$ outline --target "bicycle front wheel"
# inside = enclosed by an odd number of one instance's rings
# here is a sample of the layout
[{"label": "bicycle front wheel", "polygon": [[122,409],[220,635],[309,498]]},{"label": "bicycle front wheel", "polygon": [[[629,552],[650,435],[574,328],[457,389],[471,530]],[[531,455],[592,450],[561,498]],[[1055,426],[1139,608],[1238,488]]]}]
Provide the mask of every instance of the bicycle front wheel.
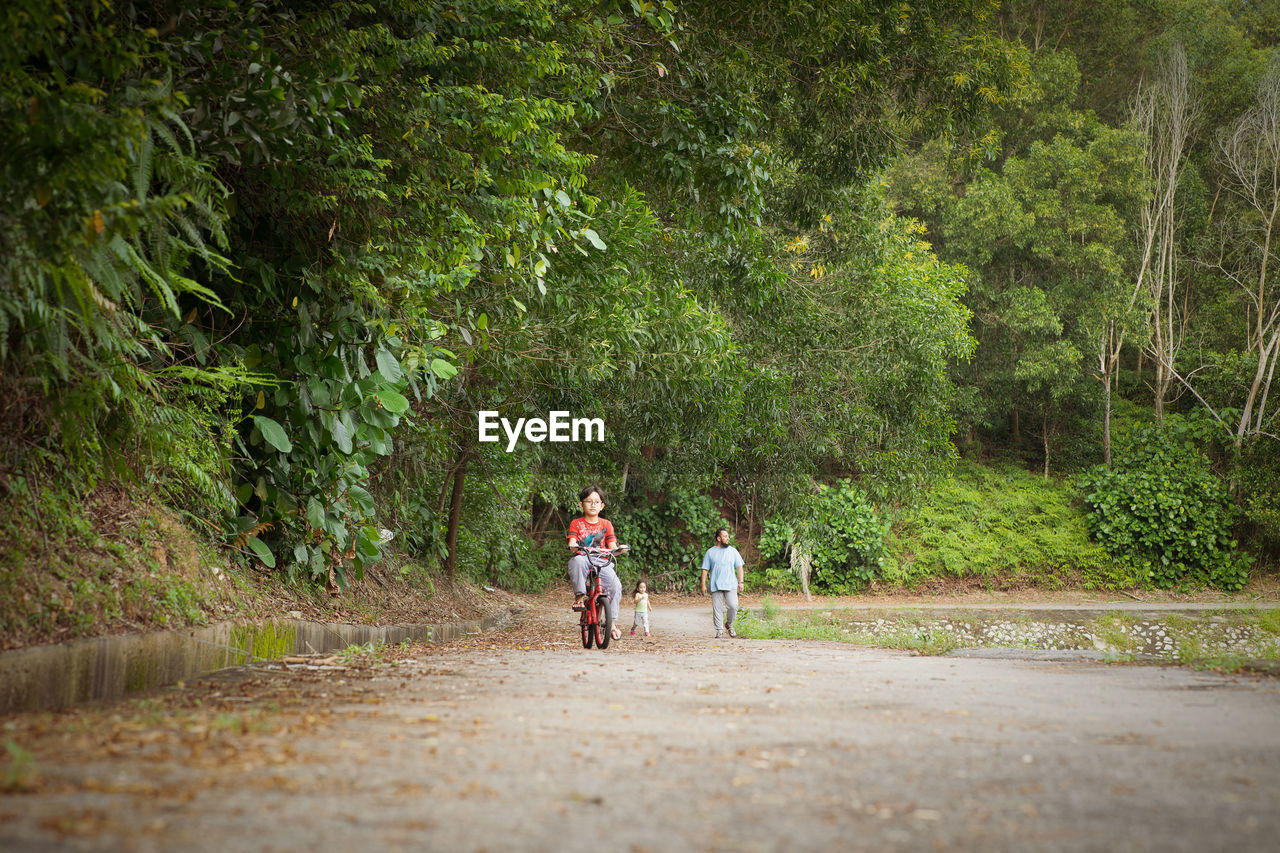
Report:
[{"label": "bicycle front wheel", "polygon": [[613,620],[610,607],[606,596],[602,595],[595,598],[596,613],[597,617],[595,628],[595,641],[599,649],[603,650],[607,648],[610,642],[613,625]]},{"label": "bicycle front wheel", "polygon": [[584,649],[588,649],[592,646],[596,636],[595,625],[591,624],[588,611],[584,610],[580,619],[582,644]]}]

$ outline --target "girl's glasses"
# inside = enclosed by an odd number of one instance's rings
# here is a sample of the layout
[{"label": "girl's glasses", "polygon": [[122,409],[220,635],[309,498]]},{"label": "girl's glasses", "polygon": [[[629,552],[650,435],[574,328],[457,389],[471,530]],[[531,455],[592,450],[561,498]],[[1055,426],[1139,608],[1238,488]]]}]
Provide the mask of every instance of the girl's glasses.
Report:
[{"label": "girl's glasses", "polygon": [[586,506],[603,506],[603,502],[595,499],[586,500],[581,503]]}]

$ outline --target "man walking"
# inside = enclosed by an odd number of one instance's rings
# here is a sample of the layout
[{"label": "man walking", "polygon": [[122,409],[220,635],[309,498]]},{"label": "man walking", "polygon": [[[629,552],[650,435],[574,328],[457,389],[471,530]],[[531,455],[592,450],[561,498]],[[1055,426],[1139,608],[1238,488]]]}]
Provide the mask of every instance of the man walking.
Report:
[{"label": "man walking", "polygon": [[710,575],[710,588],[712,599],[712,613],[716,639],[722,638],[725,631],[731,639],[737,636],[732,626],[738,607],[738,592],[744,589],[743,573],[745,564],[738,550],[729,544],[730,534],[727,528],[719,528],[716,534],[716,544],[705,553],[701,568],[701,589],[704,596],[708,591],[708,580]]}]

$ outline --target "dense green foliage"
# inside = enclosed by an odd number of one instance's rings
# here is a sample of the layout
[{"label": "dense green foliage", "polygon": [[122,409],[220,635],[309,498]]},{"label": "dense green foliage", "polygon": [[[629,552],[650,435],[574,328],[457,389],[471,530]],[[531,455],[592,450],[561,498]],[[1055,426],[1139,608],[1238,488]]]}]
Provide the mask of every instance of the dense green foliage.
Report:
[{"label": "dense green foliage", "polygon": [[1139,582],[1163,588],[1176,586],[1197,587],[1207,583],[1230,591],[1241,587],[1248,576],[1243,561],[1233,552],[1237,545],[1231,534],[1233,510],[1225,483],[1211,472],[1208,458],[1190,442],[1167,427],[1155,425],[1136,428],[1119,441],[1112,466],[1095,469],[1081,476],[1091,532],[1110,553],[1134,566]]},{"label": "dense green foliage", "polygon": [[711,543],[716,529],[727,525],[709,495],[676,493],[664,499],[614,514],[612,519],[616,530],[625,532],[624,542],[632,546],[634,552],[623,559],[618,571],[626,584],[642,577],[655,589],[665,591],[692,591],[697,589],[703,555]]},{"label": "dense green foliage", "polygon": [[194,148],[184,97],[168,75],[154,73],[161,51],[154,34],[127,25],[94,3],[54,16],[43,3],[8,4],[0,21],[8,35],[0,49],[0,121],[10,141],[0,159],[0,281],[0,393],[4,400],[0,464],[7,475],[44,463],[86,488],[133,470],[187,508],[225,505],[227,460],[225,429],[218,411],[244,376],[235,364],[201,368],[208,342],[183,318],[194,304],[225,313],[206,276],[227,271],[225,189]]},{"label": "dense green foliage", "polygon": [[[87,492],[102,478],[153,483],[247,557],[299,578],[338,578],[380,559],[385,526],[410,553],[499,579],[532,559],[518,532],[532,498],[560,506],[583,479],[625,478],[643,538],[653,495],[707,487],[729,470],[738,496],[765,491],[774,507],[792,499],[783,478],[813,473],[829,457],[885,494],[932,472],[949,457],[948,361],[968,354],[960,271],[938,263],[863,183],[910,132],[971,132],[1017,73],[1016,53],[989,29],[988,8],[944,1],[905,14],[898,3],[836,5],[819,14],[744,3],[737,25],[711,6],[544,2],[210,3],[173,12],[163,3],[59,2],[6,6],[0,116],[18,141],[3,153],[3,336],[7,477],[74,471]],[[532,415],[558,409],[608,418],[607,442],[566,448],[523,444],[516,459],[476,441],[476,410]],[[653,539],[656,572],[687,563],[673,543]]]},{"label": "dense green foliage", "polygon": [[[341,582],[380,561],[389,542],[419,563],[531,590],[557,576],[555,541],[586,481],[605,485],[620,536],[637,548],[626,571],[680,589],[721,518],[774,552],[799,542],[822,589],[1037,565],[1055,579],[1071,565],[1106,586],[1125,579],[1075,540],[984,552],[991,538],[926,541],[911,560],[882,560],[881,508],[910,503],[951,470],[957,429],[968,448],[994,447],[1044,471],[1087,468],[1108,458],[1112,409],[1136,403],[1163,417],[1202,409],[1212,427],[1195,438],[1262,553],[1279,543],[1280,430],[1270,388],[1280,347],[1280,306],[1266,277],[1276,250],[1267,116],[1280,114],[1279,14],[1216,0],[1126,0],[1104,15],[1071,0],[779,3],[632,0],[379,0],[333,3],[14,0],[0,12],[0,121],[12,143],[0,152],[0,482],[12,500],[51,475],[85,496],[105,484],[141,485],[243,561],[306,582]],[[479,442],[478,411],[519,419],[561,410],[607,423],[603,442]],[[1173,93],[1172,57],[1186,58],[1190,118],[1179,141],[1132,110],[1138,92]],[[1219,563],[1173,577],[1236,584]]]},{"label": "dense green foliage", "polygon": [[945,252],[980,273],[969,299],[974,315],[979,355],[961,371],[966,385],[977,392],[966,417],[987,431],[1010,425],[1014,442],[1021,440],[1020,414],[1029,419],[1047,456],[1072,419],[1096,410],[1101,400],[1090,367],[1110,321],[1123,318],[1131,289],[1126,262],[1131,250],[1131,227],[1143,185],[1140,139],[1130,130],[1107,127],[1094,114],[1073,109],[1080,78],[1071,55],[1045,50],[1035,56],[1030,83],[1004,121],[1011,124],[999,162],[970,169],[964,184],[953,185],[948,175],[947,152],[933,145],[902,161],[891,175],[897,197],[939,220],[937,238]]},{"label": "dense green foliage", "polygon": [[1078,584],[1091,588],[1111,589],[1132,586],[1135,574],[1124,562],[1111,558],[1103,547],[1091,540],[1087,517],[1071,484],[1033,474],[1009,463],[982,466],[966,460],[958,464],[954,476],[935,485],[917,506],[907,509],[896,519],[886,545],[886,555],[879,577],[887,582],[913,586],[936,577],[970,579],[989,587],[1041,586],[1053,589]]},{"label": "dense green foliage", "polygon": [[20,481],[13,497],[13,510],[0,517],[0,536],[7,545],[0,553],[0,650],[50,639],[63,639],[99,633],[104,625],[162,628],[190,624],[203,624],[211,618],[226,618],[229,603],[252,601],[252,588],[240,574],[224,573],[217,584],[209,583],[208,570],[202,566],[211,548],[187,531],[172,512],[154,505],[131,504],[119,493],[107,489],[93,497],[87,515],[83,497],[67,485],[49,481],[30,493]]},{"label": "dense green foliage", "polygon": [[819,484],[814,492],[798,505],[791,520],[771,519],[765,523],[760,540],[760,553],[766,561],[786,560],[794,565],[797,558],[808,561],[810,568],[809,583],[814,590],[839,594],[858,590],[876,577],[883,560],[886,526],[864,493],[846,479],[830,486]]}]

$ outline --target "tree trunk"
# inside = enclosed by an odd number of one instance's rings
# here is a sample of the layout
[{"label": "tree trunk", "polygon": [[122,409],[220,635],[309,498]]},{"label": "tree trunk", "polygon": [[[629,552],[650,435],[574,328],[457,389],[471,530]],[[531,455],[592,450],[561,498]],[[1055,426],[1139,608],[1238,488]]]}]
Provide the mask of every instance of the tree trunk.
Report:
[{"label": "tree trunk", "polygon": [[1141,86],[1134,108],[1134,122],[1144,135],[1144,167],[1151,180],[1151,191],[1140,211],[1141,228],[1140,241],[1141,262],[1136,284],[1149,294],[1151,339],[1148,345],[1155,367],[1153,402],[1157,419],[1163,421],[1166,401],[1174,376],[1174,365],[1185,334],[1186,313],[1177,311],[1179,223],[1176,204],[1178,186],[1187,161],[1188,142],[1198,111],[1191,89],[1191,78],[1185,52],[1181,46],[1175,46],[1161,58],[1154,80]]},{"label": "tree trunk", "polygon": [[1111,374],[1107,373],[1103,379],[1104,391],[1104,463],[1109,469],[1112,463],[1111,452]]},{"label": "tree trunk", "polygon": [[1047,412],[1042,415],[1043,439],[1044,461],[1043,475],[1044,479],[1048,480],[1050,469],[1050,439]]},{"label": "tree trunk", "polygon": [[442,479],[442,484],[437,503],[436,512],[437,518],[445,512],[449,495],[449,490],[452,478],[453,470],[447,469]]},{"label": "tree trunk", "polygon": [[[1258,401],[1260,392],[1264,402],[1266,397],[1265,381],[1269,386],[1270,376],[1269,363],[1274,356],[1278,345],[1280,345],[1280,330],[1273,333],[1267,345],[1259,347],[1259,360],[1255,375],[1248,391],[1235,437],[1235,446],[1238,451],[1242,447],[1244,437],[1250,430],[1254,406]],[[1261,428],[1261,417],[1257,426]]]},{"label": "tree trunk", "polygon": [[548,503],[539,518],[535,520],[532,535],[536,544],[540,547],[543,542],[547,525],[556,507],[554,503]]},{"label": "tree trunk", "polygon": [[1012,423],[1013,441],[1016,446],[1021,443],[1019,412],[1016,406],[1012,410]]},{"label": "tree trunk", "polygon": [[1277,336],[1273,335],[1271,348],[1272,352],[1268,374],[1263,386],[1261,400],[1259,404],[1254,427],[1254,433],[1261,432],[1265,422],[1265,413],[1269,389],[1273,379],[1277,360],[1280,360],[1280,353],[1275,352]]},{"label": "tree trunk", "polygon": [[1120,356],[1123,345],[1124,334],[1113,318],[1108,324],[1106,334],[1102,337],[1099,352],[1099,378],[1103,385],[1104,413],[1103,432],[1104,462],[1109,469],[1111,465],[1111,433],[1112,389],[1113,377],[1119,372]]},{"label": "tree trunk", "polygon": [[1167,369],[1161,361],[1157,360],[1155,367],[1155,383],[1153,391],[1154,413],[1158,422],[1163,422],[1164,418],[1164,400],[1167,383],[1166,379]]},{"label": "tree trunk", "polygon": [[446,575],[451,584],[455,581],[456,565],[457,537],[460,524],[461,509],[466,470],[470,455],[470,450],[463,450],[454,470],[452,481],[452,492],[450,504],[447,538],[447,553],[444,567]]}]

